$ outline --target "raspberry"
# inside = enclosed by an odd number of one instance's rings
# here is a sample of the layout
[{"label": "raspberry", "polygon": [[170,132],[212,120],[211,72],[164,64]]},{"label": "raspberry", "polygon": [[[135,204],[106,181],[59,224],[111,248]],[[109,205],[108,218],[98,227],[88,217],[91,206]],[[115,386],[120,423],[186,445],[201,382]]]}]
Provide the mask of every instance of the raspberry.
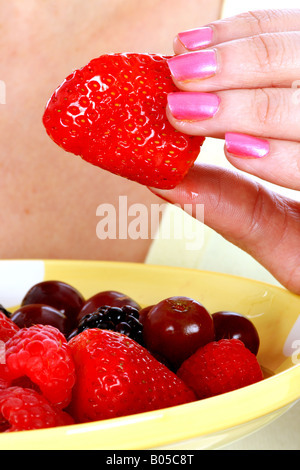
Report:
[{"label": "raspberry", "polygon": [[3,389],[5,389],[9,387],[9,383],[6,379],[2,378],[0,378],[0,390]]},{"label": "raspberry", "polygon": [[0,341],[6,342],[11,338],[19,331],[19,327],[7,317],[2,308],[0,308]]},{"label": "raspberry", "polygon": [[211,342],[199,349],[183,363],[176,374],[196,393],[198,399],[206,398],[232,391],[257,382],[263,379],[263,375],[256,357],[240,340],[232,339],[223,340]]},{"label": "raspberry", "polygon": [[73,419],[66,412],[62,411],[49,403],[45,398],[34,390],[26,389],[19,387],[12,387],[0,390],[0,432],[10,432],[46,428],[73,424]]},{"label": "raspberry", "polygon": [[63,334],[57,329],[49,325],[35,325],[31,327],[20,329],[6,344],[6,364],[0,366],[0,378],[4,379],[8,382],[10,386],[24,384],[41,392],[51,403],[63,408],[68,405],[71,399],[72,388],[75,382],[75,370],[73,361],[68,344]]}]

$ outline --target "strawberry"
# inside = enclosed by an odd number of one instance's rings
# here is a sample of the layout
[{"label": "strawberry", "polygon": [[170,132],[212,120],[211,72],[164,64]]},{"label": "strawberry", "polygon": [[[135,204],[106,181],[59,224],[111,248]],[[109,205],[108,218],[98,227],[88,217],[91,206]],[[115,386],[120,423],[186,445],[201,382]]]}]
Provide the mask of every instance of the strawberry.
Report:
[{"label": "strawberry", "polygon": [[178,405],[195,400],[195,395],[178,377],[157,360],[144,348],[132,339],[122,334],[110,330],[92,329],[87,329],[69,341],[69,345],[72,352],[76,373],[76,381],[73,391],[72,400],[68,410],[76,422],[86,422],[118,417]]},{"label": "strawberry", "polygon": [[240,340],[232,339],[225,339],[218,341],[210,342],[203,347],[198,349],[192,356],[185,360],[177,372],[177,374],[195,393],[198,399],[206,398],[228,392],[253,384],[262,380],[263,376],[261,369],[256,357]]},{"label": "strawberry", "polygon": [[0,309],[0,342],[1,340],[4,344],[5,343],[11,338],[19,331],[19,327],[6,315],[2,309],[1,307]]},{"label": "strawberry", "polygon": [[88,162],[101,168],[148,186],[170,189],[176,186],[183,178],[198,156],[204,139],[200,137],[190,136],[179,133],[171,126],[166,116],[167,94],[176,91],[167,63],[168,57],[155,54],[122,54],[107,54],[93,60],[87,65],[69,75],[56,90],[48,102],[43,117],[43,122],[49,136],[66,151],[79,155]]}]

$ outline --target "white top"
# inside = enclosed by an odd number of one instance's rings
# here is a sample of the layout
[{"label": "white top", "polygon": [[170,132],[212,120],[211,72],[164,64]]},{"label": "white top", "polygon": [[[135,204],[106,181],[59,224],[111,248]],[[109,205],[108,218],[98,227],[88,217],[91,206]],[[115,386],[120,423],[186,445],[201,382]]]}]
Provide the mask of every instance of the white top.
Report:
[{"label": "white top", "polygon": [[[212,230],[197,222],[182,211],[169,205],[161,224],[159,238],[153,241],[146,262],[152,264],[189,267],[204,270],[222,272],[259,280],[270,283],[279,284],[262,266],[241,250],[226,241]],[[226,448],[226,449],[257,450],[300,450],[300,402],[288,412],[273,423],[252,435]],[[251,0],[251,2],[229,0],[224,2],[222,17],[229,17],[247,10],[265,9],[295,8],[299,7],[299,0]],[[212,163],[220,166],[231,167],[224,155],[224,141],[215,139],[207,139],[201,152],[201,162]],[[300,193],[275,187],[276,190],[300,200]],[[186,234],[181,228],[185,225],[189,227]],[[199,247],[194,249],[193,243],[197,240]],[[171,231],[173,238],[168,237]],[[191,234],[194,234],[194,238],[190,239]],[[174,224],[175,229],[171,230]]]}]

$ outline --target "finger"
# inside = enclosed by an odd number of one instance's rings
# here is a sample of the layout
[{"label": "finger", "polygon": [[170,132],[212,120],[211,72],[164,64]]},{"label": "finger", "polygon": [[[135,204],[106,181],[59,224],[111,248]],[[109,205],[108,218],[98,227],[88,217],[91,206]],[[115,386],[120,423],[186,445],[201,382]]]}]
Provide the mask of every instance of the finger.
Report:
[{"label": "finger", "polygon": [[[172,124],[185,133],[222,138],[225,137],[225,153],[228,159],[235,167],[275,184],[292,189],[300,190],[300,142],[284,140],[288,134],[290,138],[297,138],[300,134],[300,108],[298,103],[293,103],[292,97],[282,98],[282,103],[277,102],[270,105],[269,101],[262,107],[256,91],[253,99],[253,108],[240,108],[244,105],[248,106],[251,102],[251,91],[247,91],[245,100],[238,91],[213,94],[204,94],[200,93],[192,94],[186,92],[169,96],[169,102],[173,113],[178,117],[184,117],[190,120],[178,121],[171,116]],[[288,111],[284,112],[285,105],[284,100],[289,104]],[[270,90],[277,95],[281,90]],[[252,136],[248,135],[250,129],[254,132]],[[267,119],[265,110],[268,110],[269,116]],[[198,116],[198,121],[192,121],[193,117],[195,120]],[[285,95],[287,90],[282,90]],[[264,99],[266,91],[262,95]],[[274,106],[274,112],[270,108]],[[200,112],[202,120],[199,119]],[[279,115],[275,116],[278,110]],[[264,134],[266,138],[261,138]]]},{"label": "finger", "polygon": [[229,241],[250,254],[267,269],[284,285],[289,289],[300,294],[300,254],[299,250],[300,238],[300,204],[284,198],[269,191],[257,183],[240,174],[209,166],[195,165],[182,182],[173,190],[164,190],[150,189],[157,195],[170,202],[184,207],[184,204],[193,205],[193,216],[197,214],[197,204],[204,204],[204,223],[216,231]]},{"label": "finger", "polygon": [[264,180],[283,187],[296,190],[300,190],[300,144],[295,142],[291,142],[275,140],[265,140],[242,134],[230,133],[225,134],[225,153],[228,161],[238,169],[258,177]]},{"label": "finger", "polygon": [[182,32],[177,35],[174,41],[174,50],[176,54],[179,54],[200,49],[236,39],[250,37],[266,33],[274,33],[284,31],[298,31],[300,28],[300,9],[284,9],[282,10],[262,10],[246,12],[233,17],[219,20],[200,28]]},{"label": "finger", "polygon": [[294,98],[294,90],[290,89],[268,88],[253,90],[237,90],[221,91],[217,93],[179,92],[172,93],[168,95],[167,115],[172,125],[181,132],[192,135],[200,135],[209,137],[224,138],[225,132],[232,132],[248,134],[258,137],[280,140],[298,141],[300,134],[300,106]]},{"label": "finger", "polygon": [[187,91],[214,91],[218,90],[240,88],[290,87],[300,78],[300,31],[296,32],[269,33],[220,44],[212,48],[180,55],[174,56],[167,61],[174,81],[178,88]]}]

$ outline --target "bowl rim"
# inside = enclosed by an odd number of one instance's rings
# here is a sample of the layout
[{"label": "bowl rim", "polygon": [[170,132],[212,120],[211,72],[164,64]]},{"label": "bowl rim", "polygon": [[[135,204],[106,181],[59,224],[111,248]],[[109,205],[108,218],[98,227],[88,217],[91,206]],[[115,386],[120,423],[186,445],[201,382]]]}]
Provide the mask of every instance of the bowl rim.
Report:
[{"label": "bowl rim", "polygon": [[[228,393],[194,402],[173,407],[117,418],[99,421],[38,430],[22,431],[10,434],[4,434],[0,436],[0,449],[15,448],[24,448],[29,449],[42,448],[85,449],[94,448],[97,439],[97,448],[106,450],[115,449],[123,450],[132,449],[139,450],[167,446],[176,442],[182,442],[219,433],[245,424],[271,414],[292,404],[299,400],[299,393],[295,391],[300,389],[300,363],[285,371],[281,372],[258,383]],[[158,438],[156,434],[158,426],[160,431]],[[133,439],[138,436],[138,440],[133,444]],[[287,393],[289,389],[294,389],[293,393]],[[231,413],[234,409],[234,420]],[[126,426],[126,433],[122,432]],[[79,443],[76,436],[80,439]]]}]

